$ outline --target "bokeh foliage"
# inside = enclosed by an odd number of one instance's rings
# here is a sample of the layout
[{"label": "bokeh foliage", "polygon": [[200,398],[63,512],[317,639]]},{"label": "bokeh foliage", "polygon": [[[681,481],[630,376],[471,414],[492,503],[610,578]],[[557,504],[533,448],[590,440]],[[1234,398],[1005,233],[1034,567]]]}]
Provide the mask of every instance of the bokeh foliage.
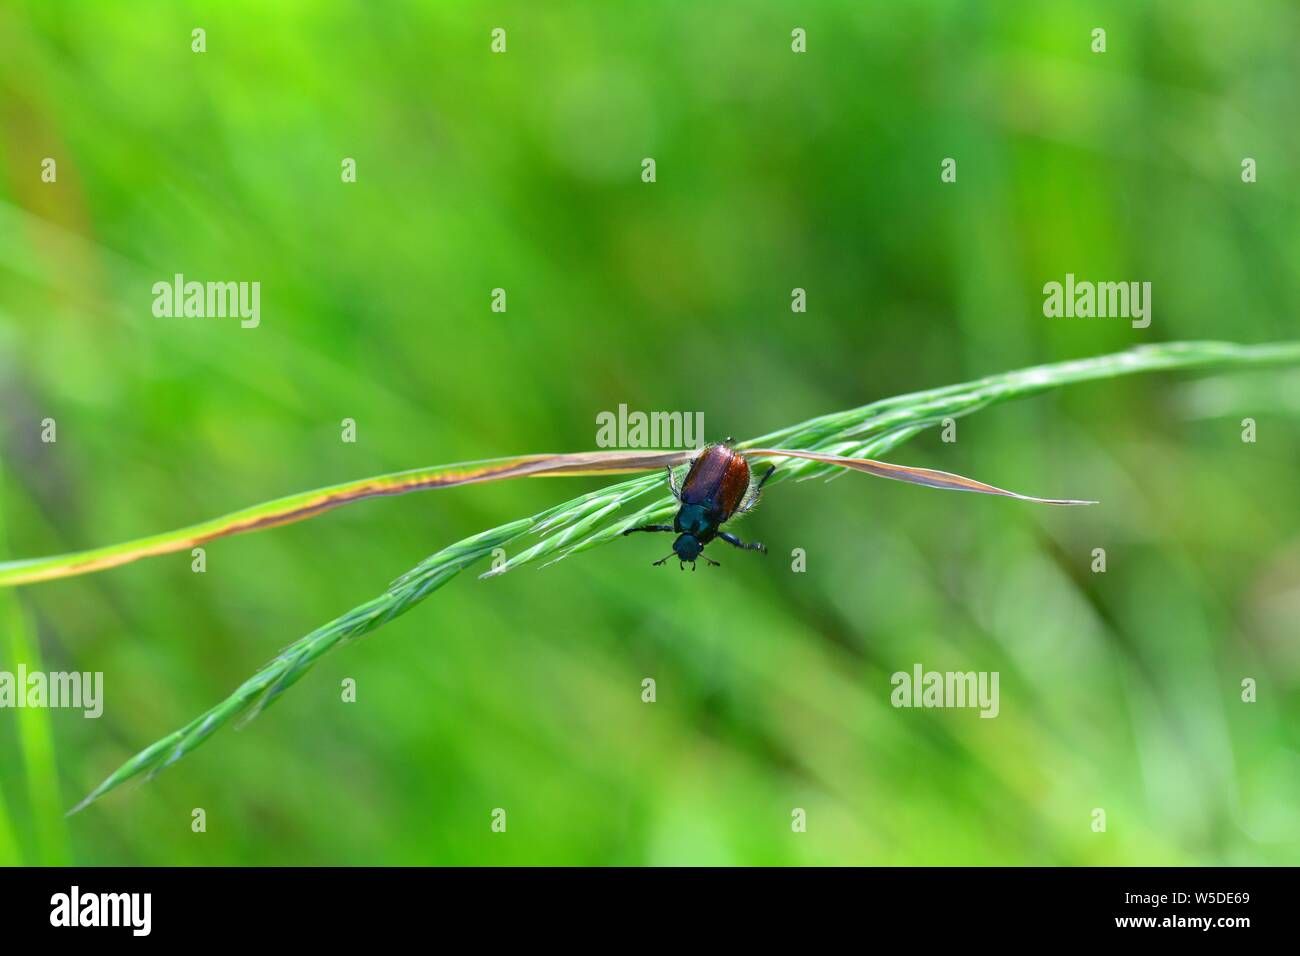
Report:
[{"label": "bokeh foliage", "polygon": [[[1296,337],[1298,15],[1291,4],[861,3],[169,4],[130,14],[116,4],[32,2],[0,7],[0,545],[8,556],[47,554],[162,530],[294,490],[413,465],[592,446],[600,410],[701,410],[713,435],[749,435],[888,395],[1151,341]],[[380,635],[334,655],[242,734],[224,735],[151,784],[117,793],[65,823],[60,814],[126,756],[219,699],[288,641],[368,598],[437,547],[571,497],[600,479],[527,482],[368,503],[305,524],[213,544],[203,576],[181,555],[0,596],[0,662],[105,672],[106,716],[0,711],[0,859],[27,863],[1296,863],[1299,853],[1300,510],[1295,497],[1300,381],[1291,372],[1155,377],[1085,385],[963,419],[954,445],[928,432],[895,456],[1035,493],[1098,497],[1103,507],[1066,513],[861,479],[778,486],[743,529],[773,549],[691,575],[647,565],[665,549],[647,539],[483,582],[465,575]],[[173,274],[262,282],[262,327],[152,317],[150,285]],[[920,661],[928,668],[1001,671],[1002,715],[892,709],[888,675]],[[1041,287],[1064,276],[1153,282],[1153,324],[1043,318]],[[494,26],[510,31],[506,56],[487,52]],[[488,312],[489,289],[508,289],[508,314]],[[794,286],[809,290],[808,316],[789,313]],[[941,157],[958,158],[958,183],[939,183]],[[790,53],[791,27],[808,29],[809,54]],[[508,808],[508,834],[489,832],[491,808]],[[1258,159],[1259,183],[1240,183],[1241,157]],[[1244,676],[1260,681],[1259,703],[1239,703]],[[343,156],[358,159],[358,183],[339,182]],[[58,184],[39,181],[44,156],[58,158]],[[1092,548],[1107,548],[1107,574],[1089,573]],[[1094,26],[1108,29],[1108,53],[1089,52]],[[808,573],[790,573],[791,548],[807,549]],[[207,809],[208,833],[190,833],[191,808]],[[339,702],[342,678],[358,680],[358,703]],[[656,157],[659,182],[640,182],[642,157]],[[808,809],[808,833],[790,833],[794,806]],[[339,442],[341,419],[358,421],[359,442]],[[207,29],[208,53],[189,52],[193,27]],[[44,417],[58,421],[58,443],[38,441]],[[658,703],[640,702],[643,677],[657,679]],[[1240,441],[1243,417],[1258,421],[1259,442]],[[1090,830],[1092,808],[1107,809],[1108,833]]]}]

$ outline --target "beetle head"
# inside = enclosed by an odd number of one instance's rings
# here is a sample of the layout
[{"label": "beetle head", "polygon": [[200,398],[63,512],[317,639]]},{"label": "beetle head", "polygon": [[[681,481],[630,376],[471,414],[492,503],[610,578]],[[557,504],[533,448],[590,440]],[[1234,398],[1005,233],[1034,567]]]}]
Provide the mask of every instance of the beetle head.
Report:
[{"label": "beetle head", "polygon": [[693,534],[682,534],[674,541],[673,550],[681,562],[695,562],[703,550],[703,546]]}]

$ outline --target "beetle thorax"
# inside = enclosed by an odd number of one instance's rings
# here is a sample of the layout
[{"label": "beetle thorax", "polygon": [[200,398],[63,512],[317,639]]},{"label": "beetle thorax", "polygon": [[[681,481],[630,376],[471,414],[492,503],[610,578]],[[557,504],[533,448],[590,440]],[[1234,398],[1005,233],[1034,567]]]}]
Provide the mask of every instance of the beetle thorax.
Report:
[{"label": "beetle thorax", "polygon": [[676,526],[675,530],[699,536],[707,533],[711,528],[711,524],[702,505],[696,504],[683,504],[676,517]]}]

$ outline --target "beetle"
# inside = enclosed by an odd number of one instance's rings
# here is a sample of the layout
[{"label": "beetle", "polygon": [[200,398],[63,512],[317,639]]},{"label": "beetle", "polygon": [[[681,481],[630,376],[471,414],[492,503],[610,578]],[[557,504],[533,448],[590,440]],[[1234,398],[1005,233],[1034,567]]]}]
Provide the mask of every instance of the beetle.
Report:
[{"label": "beetle", "polygon": [[692,462],[684,480],[679,488],[671,465],[667,467],[668,484],[673,496],[681,505],[671,525],[648,525],[624,530],[624,535],[636,532],[670,532],[680,535],[673,543],[673,553],[652,564],[657,567],[676,555],[681,570],[688,561],[694,571],[698,557],[715,567],[721,564],[701,554],[705,546],[716,537],[742,550],[753,550],[765,554],[767,548],[760,542],[747,543],[719,528],[732,517],[752,510],[758,502],[762,488],[775,471],[775,465],[770,466],[758,480],[754,482],[748,460],[731,446],[732,438],[723,442],[705,446]]}]

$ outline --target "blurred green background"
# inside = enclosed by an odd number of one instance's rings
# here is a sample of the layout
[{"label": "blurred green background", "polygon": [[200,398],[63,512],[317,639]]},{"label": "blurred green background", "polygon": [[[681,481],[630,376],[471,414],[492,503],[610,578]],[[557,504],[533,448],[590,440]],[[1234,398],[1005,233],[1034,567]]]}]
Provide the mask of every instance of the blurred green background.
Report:
[{"label": "blurred green background", "polygon": [[[417,465],[592,446],[601,410],[702,410],[710,436],[749,436],[881,397],[1151,341],[1212,338],[1254,343],[1297,337],[1300,12],[1289,3],[820,2],[168,4],[8,2],[0,13],[0,554],[51,554],[163,530],[296,490]],[[465,574],[381,632],[332,655],[243,732],[224,731],[174,768],[65,820],[63,813],[126,757],[215,703],[288,641],[360,603],[440,546],[600,486],[599,478],[520,482],[366,502],[307,523],[210,544],[207,574],[192,574],[188,553],[0,594],[0,665],[103,671],[107,712],[97,721],[69,711],[0,711],[0,862],[114,864],[1276,864],[1300,862],[1300,503],[1300,381],[1292,371],[1158,376],[1081,386],[962,419],[954,445],[928,432],[891,456],[1036,494],[1099,497],[1101,508],[1061,511],[858,478],[778,486],[738,530],[772,548],[690,574],[649,566],[669,540],[644,537],[486,582]],[[919,662],[932,670],[999,670],[1002,714],[891,708],[889,675]],[[151,285],[174,275],[262,283],[262,325],[153,317]],[[1041,286],[1070,272],[1082,279],[1153,282],[1153,322],[1043,318]],[[1259,702],[1240,702],[1241,678],[1259,680]],[[807,289],[808,314],[790,313],[792,288]],[[1259,182],[1241,183],[1241,158],[1258,160]],[[507,29],[508,53],[489,52],[492,28]],[[58,183],[41,182],[42,158],[57,158]],[[507,289],[508,313],[488,309],[494,287]],[[489,830],[494,807],[508,810],[506,835]],[[357,183],[340,182],[342,158],[357,159]],[[792,28],[807,30],[808,53],[791,53]],[[959,181],[940,183],[940,160],[952,156]],[[58,443],[39,441],[45,417],[57,420]],[[1091,52],[1093,27],[1107,29],[1107,53]],[[340,442],[342,419],[356,419],[358,442]],[[656,678],[657,703],[641,702],[642,678]],[[1107,549],[1107,573],[1089,571],[1095,547]],[[807,573],[791,573],[794,547],[807,549]],[[190,52],[193,28],[206,29],[207,53]],[[1257,419],[1258,442],[1240,440],[1245,416]],[[190,832],[194,807],[206,809],[207,833]],[[339,701],[346,677],[358,681],[357,703]],[[639,178],[645,156],[657,160],[657,183]],[[794,807],[807,810],[807,833],[791,832]]]}]

